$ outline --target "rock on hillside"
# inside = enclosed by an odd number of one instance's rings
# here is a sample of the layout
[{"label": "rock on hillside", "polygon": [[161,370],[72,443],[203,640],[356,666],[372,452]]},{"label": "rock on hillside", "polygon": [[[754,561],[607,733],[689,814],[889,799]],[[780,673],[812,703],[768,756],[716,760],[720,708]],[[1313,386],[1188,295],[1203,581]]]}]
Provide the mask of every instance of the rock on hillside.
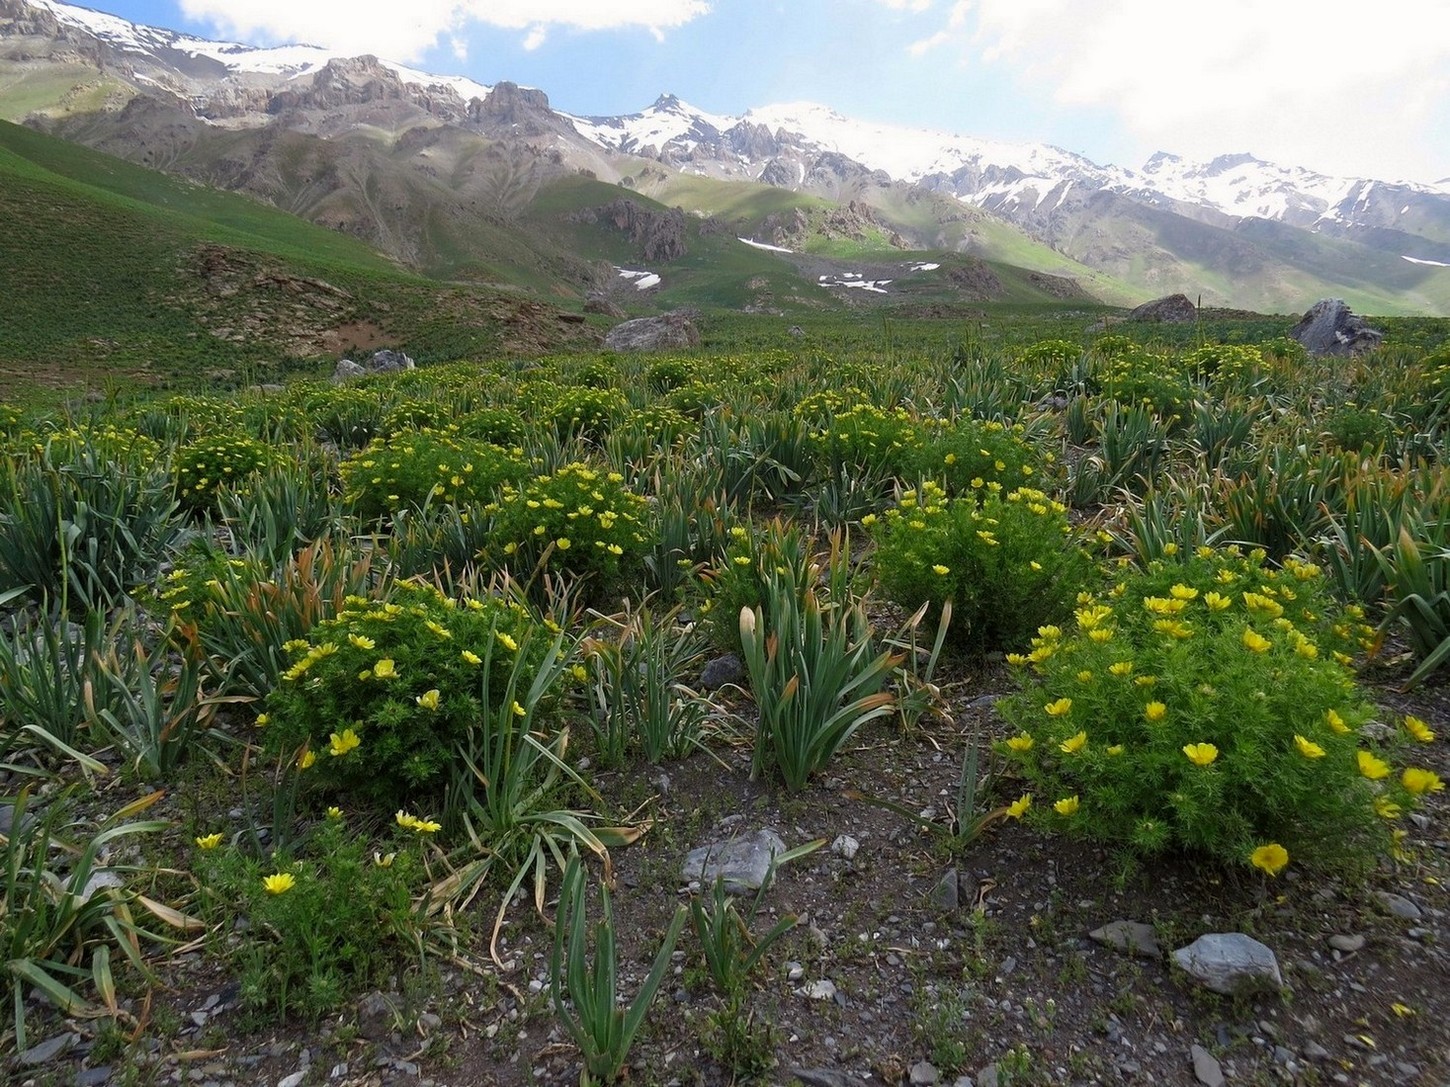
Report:
[{"label": "rock on hillside", "polygon": [[1339,299],[1322,299],[1309,309],[1290,332],[1290,336],[1302,344],[1311,355],[1347,356],[1369,351],[1379,346],[1384,334],[1367,326],[1363,319],[1353,314],[1346,303]]}]

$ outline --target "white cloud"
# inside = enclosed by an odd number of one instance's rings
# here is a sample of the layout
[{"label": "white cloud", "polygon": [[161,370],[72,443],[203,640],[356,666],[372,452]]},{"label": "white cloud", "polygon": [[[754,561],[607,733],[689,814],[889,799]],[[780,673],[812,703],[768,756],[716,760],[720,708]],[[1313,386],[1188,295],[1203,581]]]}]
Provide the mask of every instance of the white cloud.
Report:
[{"label": "white cloud", "polygon": [[909,47],[913,55],[935,46],[945,32],[973,59],[1016,69],[1023,87],[1046,87],[1056,105],[1110,111],[1140,144],[1197,155],[1249,149],[1261,156],[1364,173],[1379,162],[1378,176],[1411,170],[1424,177],[1450,173],[1445,147],[1450,146],[1450,36],[1433,29],[1444,25],[1444,0],[1385,0],[1342,16],[1319,0],[1221,0],[1206,7],[1153,0],[958,0],[942,31]]},{"label": "white cloud", "polygon": [[908,11],[914,13],[920,13],[930,9],[933,0],[874,0],[895,11]]},{"label": "white cloud", "polygon": [[585,31],[641,28],[659,37],[711,11],[709,0],[412,0],[405,4],[355,0],[179,0],[186,17],[211,23],[221,34],[245,40],[295,41],[355,52],[368,52],[396,60],[415,60],[445,36],[456,53],[466,27],[472,22],[525,33],[524,46],[532,50],[542,44],[551,27]]}]

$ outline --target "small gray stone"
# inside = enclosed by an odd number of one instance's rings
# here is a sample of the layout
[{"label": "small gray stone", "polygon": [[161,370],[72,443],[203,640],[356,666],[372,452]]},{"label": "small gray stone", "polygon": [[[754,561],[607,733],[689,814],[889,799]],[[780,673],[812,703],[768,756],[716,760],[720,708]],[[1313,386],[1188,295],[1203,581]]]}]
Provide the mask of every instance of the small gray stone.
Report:
[{"label": "small gray stone", "polygon": [[802,994],[810,999],[821,1000],[833,1000],[837,992],[836,986],[829,979],[822,979],[810,983],[801,990]]},{"label": "small gray stone", "polygon": [[807,1087],[869,1087],[866,1080],[832,1069],[812,1069],[795,1067],[786,1070],[787,1080],[797,1080]]},{"label": "small gray stone", "polygon": [[1309,1060],[1322,1061],[1329,1060],[1331,1056],[1330,1052],[1318,1042],[1310,1041],[1303,1046],[1302,1052],[1304,1057]]},{"label": "small gray stone", "polygon": [[1134,955],[1158,959],[1163,954],[1153,926],[1145,923],[1118,919],[1090,932],[1089,937],[1097,942]]},{"label": "small gray stone", "polygon": [[959,905],[959,874],[955,868],[950,868],[942,877],[931,892],[931,901],[934,906],[946,910],[956,910]]},{"label": "small gray stone", "polygon": [[859,849],[859,842],[853,837],[844,834],[838,836],[833,842],[830,848],[832,853],[840,856],[849,861],[855,857]]},{"label": "small gray stone", "polygon": [[1423,915],[1419,907],[1411,900],[1401,895],[1388,892],[1379,892],[1377,896],[1381,904],[1393,915],[1401,919],[1414,921],[1422,919]]},{"label": "small gray stone", "polygon": [[977,1073],[976,1080],[976,1087],[998,1087],[998,1070],[996,1065],[993,1063],[985,1066]]},{"label": "small gray stone", "polygon": [[1225,1079],[1222,1069],[1218,1061],[1214,1056],[1201,1046],[1193,1044],[1190,1051],[1194,1074],[1198,1082],[1208,1087],[1223,1087]]},{"label": "small gray stone", "polygon": [[909,1074],[909,1082],[915,1087],[929,1087],[938,1083],[940,1079],[940,1072],[932,1063],[923,1060],[918,1062],[911,1067]]},{"label": "small gray stone", "polygon": [[1346,953],[1353,953],[1359,951],[1365,946],[1366,938],[1359,934],[1333,934],[1327,938],[1329,945],[1336,950]]},{"label": "small gray stone", "polygon": [[1263,944],[1242,933],[1212,933],[1200,937],[1191,944],[1173,951],[1174,962],[1209,990],[1229,995],[1239,995],[1263,989],[1280,989],[1283,983],[1278,963],[1273,951]]},{"label": "small gray stone", "polygon": [[743,681],[745,676],[743,664],[739,657],[732,653],[712,659],[704,665],[699,678],[699,686],[706,691],[715,690],[728,685],[737,685]]},{"label": "small gray stone", "polygon": [[304,1069],[290,1074],[278,1081],[277,1087],[300,1087],[300,1085],[306,1077],[306,1070]]},{"label": "small gray stone", "polygon": [[21,1064],[31,1066],[44,1064],[60,1056],[72,1048],[79,1039],[79,1035],[72,1032],[67,1032],[50,1038],[31,1047],[21,1053],[19,1059]]},{"label": "small gray stone", "polygon": [[771,830],[764,829],[753,835],[699,847],[687,854],[682,866],[682,878],[686,881],[699,881],[707,886],[723,879],[726,892],[737,894],[760,889],[770,876],[775,856],[786,851],[785,842]]},{"label": "small gray stone", "polygon": [[82,1069],[77,1072],[74,1082],[74,1087],[103,1087],[111,1078],[113,1070],[111,1065],[101,1065],[91,1068]]}]

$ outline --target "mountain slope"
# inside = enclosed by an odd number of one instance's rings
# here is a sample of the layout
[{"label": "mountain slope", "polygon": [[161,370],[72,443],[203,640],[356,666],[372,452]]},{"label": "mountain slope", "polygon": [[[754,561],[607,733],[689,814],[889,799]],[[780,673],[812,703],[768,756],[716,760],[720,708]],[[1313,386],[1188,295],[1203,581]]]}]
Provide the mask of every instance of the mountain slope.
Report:
[{"label": "mountain slope", "polygon": [[[307,46],[258,49],[148,28],[53,0],[0,0],[0,115],[46,126],[59,135],[216,186],[242,191],[359,238],[432,275],[518,283],[563,297],[597,290],[612,274],[527,210],[546,188],[574,174],[619,184],[743,226],[695,178],[770,186],[822,200],[848,219],[870,217],[868,230],[835,231],[826,212],[807,218],[808,235],[787,246],[836,257],[950,250],[988,260],[1008,260],[1041,274],[1069,274],[1102,297],[1122,302],[1174,291],[1201,294],[1213,304],[1295,312],[1325,293],[1343,295],[1356,307],[1389,312],[1450,312],[1450,187],[1331,177],[1235,154],[1198,164],[1161,153],[1137,170],[1101,165],[1058,147],[977,140],[944,133],[855,121],[809,102],[761,107],[738,118],[706,113],[668,94],[638,113],[620,117],[569,116],[553,110],[542,90],[428,74],[372,57],[346,58]],[[731,198],[746,208],[772,200],[743,189]]]},{"label": "mountain slope", "polygon": [[163,376],[199,373],[236,374],[240,368],[271,370],[287,359],[302,359],[389,344],[424,356],[450,357],[481,350],[544,350],[597,339],[588,327],[565,322],[537,303],[480,289],[444,288],[405,272],[361,242],[235,195],[198,186],[0,121],[0,216],[8,226],[0,235],[0,296],[6,299],[0,329],[0,365],[31,380],[56,372]]}]

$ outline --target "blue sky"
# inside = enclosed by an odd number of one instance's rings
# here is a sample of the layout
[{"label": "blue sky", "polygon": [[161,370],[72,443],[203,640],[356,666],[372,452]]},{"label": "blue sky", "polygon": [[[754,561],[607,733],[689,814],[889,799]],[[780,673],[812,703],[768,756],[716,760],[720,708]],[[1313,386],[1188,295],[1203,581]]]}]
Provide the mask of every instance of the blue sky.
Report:
[{"label": "blue sky", "polygon": [[1351,175],[1433,181],[1450,177],[1450,35],[1430,31],[1444,22],[1444,0],[1379,0],[1371,17],[1323,0],[1219,0],[1208,6],[1176,0],[412,0],[405,4],[352,0],[90,0],[90,5],[136,21],[258,44],[300,41],[387,56],[439,74],[464,74],[487,84],[507,79],[544,89],[558,108],[581,115],[636,112],[667,91],[711,112],[731,114],[775,102],[815,100],[849,116],[997,139],[1057,144],[1101,162],[1136,167],[1157,149],[1201,159],[1245,150],[1269,160]]}]

